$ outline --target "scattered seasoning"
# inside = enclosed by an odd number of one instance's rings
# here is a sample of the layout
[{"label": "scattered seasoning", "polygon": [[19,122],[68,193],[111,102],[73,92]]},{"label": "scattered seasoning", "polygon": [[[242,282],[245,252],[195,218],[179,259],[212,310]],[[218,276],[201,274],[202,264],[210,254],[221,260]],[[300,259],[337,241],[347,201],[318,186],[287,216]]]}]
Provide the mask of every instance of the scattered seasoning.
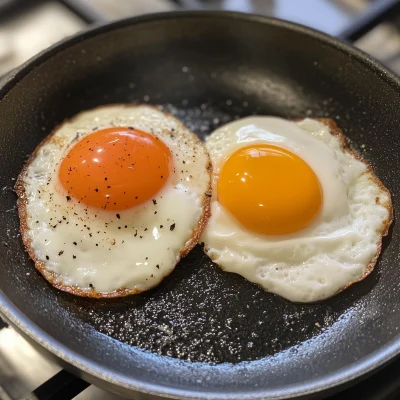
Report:
[{"label": "scattered seasoning", "polygon": [[158,264],[157,263],[156,267],[158,270],[160,268]]},{"label": "scattered seasoning", "polygon": [[160,225],[160,229],[164,228],[163,227],[163,225]]},{"label": "scattered seasoning", "polygon": [[205,192],[205,196],[210,197],[212,197],[212,194],[206,193]]},{"label": "scattered seasoning", "polygon": [[106,181],[109,179],[106,177],[103,179]]},{"label": "scattered seasoning", "polygon": [[157,211],[155,211],[154,214],[157,214]]},{"label": "scattered seasoning", "polygon": [[89,286],[91,288],[95,287],[93,285],[93,284],[90,283]]},{"label": "scattered seasoning", "polygon": [[144,231],[147,231],[148,229],[149,228],[145,228]]},{"label": "scattered seasoning", "polygon": [[49,256],[47,254],[46,256],[46,260],[49,260]]},{"label": "scattered seasoning", "polygon": [[66,196],[67,201],[70,201],[71,199],[71,197],[70,196]]},{"label": "scattered seasoning", "polygon": [[116,214],[117,219],[120,219],[120,214]]},{"label": "scattered seasoning", "polygon": [[76,259],[76,257],[77,256],[73,255],[73,259]]},{"label": "scattered seasoning", "polygon": [[152,201],[155,206],[157,203],[157,202],[154,198]]},{"label": "scattered seasoning", "polygon": [[75,240],[73,243],[76,247],[77,243]]},{"label": "scattered seasoning", "polygon": [[175,228],[176,224],[174,222],[170,227],[170,231],[173,231]]},{"label": "scattered seasoning", "polygon": [[60,256],[65,252],[63,250],[59,252],[58,255]]},{"label": "scattered seasoning", "polygon": [[134,235],[134,237],[137,237],[137,229]]},{"label": "scattered seasoning", "polygon": [[100,190],[97,188],[95,188],[95,192],[98,192]]},{"label": "scattered seasoning", "polygon": [[145,260],[148,260],[148,257],[146,257]]}]

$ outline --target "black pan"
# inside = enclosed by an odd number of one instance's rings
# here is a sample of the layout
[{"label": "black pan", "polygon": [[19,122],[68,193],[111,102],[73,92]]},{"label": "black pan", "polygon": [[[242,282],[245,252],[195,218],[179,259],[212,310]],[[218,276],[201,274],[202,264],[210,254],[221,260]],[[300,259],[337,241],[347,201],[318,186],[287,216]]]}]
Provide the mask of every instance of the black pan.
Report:
[{"label": "black pan", "polygon": [[102,301],[78,298],[53,289],[34,269],[21,244],[13,185],[27,157],[56,124],[82,110],[102,104],[120,102],[146,102],[163,105],[202,137],[227,121],[252,114],[271,114],[289,118],[327,116],[336,120],[360,152],[371,162],[377,174],[391,191],[395,209],[400,206],[400,80],[365,54],[328,36],[300,26],[268,18],[230,13],[190,13],[153,15],[120,21],[78,35],[42,53],[9,76],[0,88],[0,184],[1,192],[0,247],[0,311],[13,325],[86,379],[110,390],[130,396],[140,392],[175,398],[224,399],[274,399],[307,395],[329,389],[366,374],[387,362],[400,352],[400,292],[399,227],[395,225],[384,242],[381,258],[373,274],[330,300],[315,304],[293,304],[263,290],[236,275],[224,273],[196,248],[159,287],[147,293],[120,299]]}]

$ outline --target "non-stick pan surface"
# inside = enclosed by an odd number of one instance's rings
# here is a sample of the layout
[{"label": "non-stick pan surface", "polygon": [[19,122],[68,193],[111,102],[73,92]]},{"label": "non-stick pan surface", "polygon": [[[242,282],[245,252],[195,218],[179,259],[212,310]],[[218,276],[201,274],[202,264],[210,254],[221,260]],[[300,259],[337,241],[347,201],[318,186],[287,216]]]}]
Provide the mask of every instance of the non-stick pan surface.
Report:
[{"label": "non-stick pan surface", "polygon": [[85,372],[86,377],[126,395],[139,391],[180,398],[228,399],[279,398],[316,392],[340,384],[380,366],[400,351],[400,291],[399,228],[395,225],[384,242],[382,256],[373,274],[363,281],[331,299],[317,304],[294,304],[266,292],[236,275],[223,272],[206,257],[198,246],[159,287],[147,293],[121,299],[102,301],[77,298],[53,289],[35,270],[21,245],[13,184],[27,157],[44,136],[65,119],[83,110],[102,104],[121,102],[146,102],[163,105],[202,137],[227,121],[253,114],[266,114],[287,117],[331,117],[341,126],[354,145],[372,164],[377,174],[391,191],[395,208],[399,207],[400,175],[400,85],[398,79],[362,53],[320,33],[292,24],[266,18],[229,13],[182,13],[143,17],[117,22],[79,35],[43,53],[11,75],[0,89],[0,185],[1,191],[0,248],[0,310],[19,329],[64,360]]}]

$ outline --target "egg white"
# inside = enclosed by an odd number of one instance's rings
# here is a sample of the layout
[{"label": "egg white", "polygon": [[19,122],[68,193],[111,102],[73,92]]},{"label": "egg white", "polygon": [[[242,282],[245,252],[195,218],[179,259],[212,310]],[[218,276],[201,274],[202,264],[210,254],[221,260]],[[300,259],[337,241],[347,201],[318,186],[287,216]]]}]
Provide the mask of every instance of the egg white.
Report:
[{"label": "egg white", "polygon": [[[119,291],[140,292],[155,286],[172,271],[195,234],[200,229],[207,212],[205,193],[209,191],[210,176],[208,154],[195,135],[174,118],[153,107],[116,105],[102,107],[81,113],[58,128],[49,139],[39,146],[20,178],[23,191],[21,200],[25,206],[24,241],[43,274],[55,285],[67,291],[71,288],[79,288],[76,294],[87,295],[91,293],[115,294]],[[173,157],[174,170],[166,184],[154,198],[131,209],[120,211],[106,211],[85,206],[72,198],[68,198],[58,179],[58,169],[62,160],[76,141],[95,131],[112,126],[130,126],[158,136],[170,149]]]},{"label": "egg white", "polygon": [[[200,239],[204,244],[205,252],[225,271],[237,273],[268,290],[294,302],[312,302],[330,297],[348,285],[360,279],[370,271],[380,250],[381,238],[391,219],[391,196],[364,162],[360,161],[353,153],[345,150],[340,138],[332,134],[328,126],[315,120],[305,119],[297,123],[274,117],[249,117],[228,124],[218,129],[207,138],[206,145],[214,168],[213,191],[210,220]],[[254,233],[242,226],[217,200],[216,184],[223,162],[239,148],[258,143],[266,143],[283,147],[293,152],[307,162],[319,179],[323,192],[323,202],[321,211],[315,220],[303,230],[292,234],[271,236]]]}]

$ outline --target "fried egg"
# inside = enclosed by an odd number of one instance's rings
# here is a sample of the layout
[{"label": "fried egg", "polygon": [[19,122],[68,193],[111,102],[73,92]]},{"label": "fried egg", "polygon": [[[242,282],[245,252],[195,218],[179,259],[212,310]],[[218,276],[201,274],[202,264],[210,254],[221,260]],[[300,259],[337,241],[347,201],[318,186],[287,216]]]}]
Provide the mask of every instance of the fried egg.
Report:
[{"label": "fried egg", "polygon": [[142,292],[155,286],[172,271],[182,256],[186,255],[195,244],[209,216],[211,166],[207,152],[199,139],[177,120],[154,107],[146,106],[110,105],[83,112],[61,125],[39,145],[19,176],[16,187],[23,243],[38,269],[56,288],[78,295],[93,297],[114,297]]},{"label": "fried egg", "polygon": [[314,120],[310,119],[294,122],[274,117],[255,116],[229,123],[213,132],[207,139],[206,144],[213,166],[211,217],[201,237],[206,254],[225,271],[237,273],[267,290],[295,302],[311,302],[328,298],[368,275],[372,270],[380,253],[382,236],[386,235],[392,219],[392,206],[389,192],[374,174],[370,166],[347,147],[344,136],[333,121],[326,119]]}]

